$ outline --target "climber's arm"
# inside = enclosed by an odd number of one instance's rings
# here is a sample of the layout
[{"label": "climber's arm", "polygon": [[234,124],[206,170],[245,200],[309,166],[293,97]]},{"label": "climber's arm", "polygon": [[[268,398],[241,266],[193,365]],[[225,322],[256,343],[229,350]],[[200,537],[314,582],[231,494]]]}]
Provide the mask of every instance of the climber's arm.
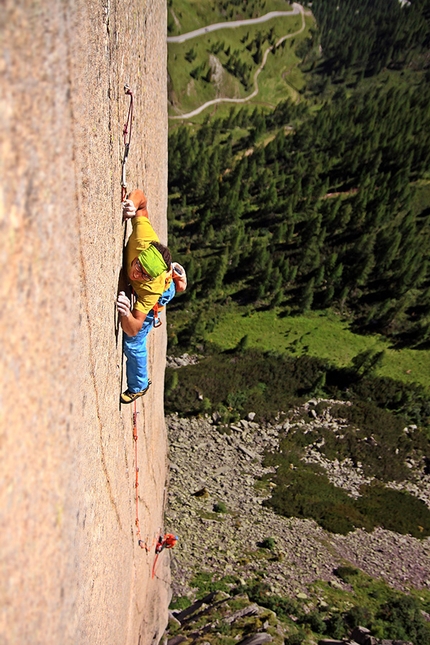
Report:
[{"label": "climber's arm", "polygon": [[129,195],[127,200],[125,200],[123,208],[123,215],[124,219],[135,217],[144,217],[148,218],[147,204],[147,200],[142,190],[137,189],[132,191]]},{"label": "climber's arm", "polygon": [[147,314],[135,309],[131,310],[131,304],[129,299],[122,290],[119,294],[117,300],[117,309],[120,316],[121,326],[124,332],[129,336],[136,336],[141,329]]}]

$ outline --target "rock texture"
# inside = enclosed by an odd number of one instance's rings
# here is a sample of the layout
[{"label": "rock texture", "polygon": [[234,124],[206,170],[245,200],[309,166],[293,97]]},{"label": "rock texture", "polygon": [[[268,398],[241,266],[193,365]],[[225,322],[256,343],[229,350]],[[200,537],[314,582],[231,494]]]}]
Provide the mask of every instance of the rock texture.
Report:
[{"label": "rock texture", "polygon": [[[166,624],[169,593],[168,552],[159,558],[155,577],[150,577],[155,553],[139,548],[136,541],[134,490],[135,467],[131,409],[118,406],[123,372],[121,341],[114,305],[125,237],[121,220],[120,164],[123,151],[122,130],[129,104],[122,87],[127,82],[136,96],[133,136],[127,170],[128,185],[146,190],[150,215],[162,241],[166,241],[167,168],[166,11],[165,0],[112,0],[97,3],[90,0],[34,2],[30,0],[6,0],[0,4],[0,237],[1,288],[0,415],[0,644],[122,644],[157,642]],[[163,326],[149,343],[153,385],[143,405],[139,403],[140,522],[144,541],[150,546],[162,526],[166,465],[166,440],[163,413],[163,379],[166,338]]]}]

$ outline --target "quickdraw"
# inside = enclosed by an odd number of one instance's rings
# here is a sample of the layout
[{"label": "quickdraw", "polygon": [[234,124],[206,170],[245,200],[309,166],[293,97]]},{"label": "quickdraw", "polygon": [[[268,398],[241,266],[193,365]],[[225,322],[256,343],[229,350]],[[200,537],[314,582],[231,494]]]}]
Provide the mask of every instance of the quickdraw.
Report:
[{"label": "quickdraw", "polygon": [[154,314],[153,323],[153,327],[156,328],[161,326],[162,325],[162,321],[159,317],[159,311],[163,308],[157,303],[156,303],[153,308]]},{"label": "quickdraw", "polygon": [[121,182],[121,203],[125,200],[127,192],[126,171],[126,165],[130,147],[132,130],[133,110],[133,95],[129,85],[124,85],[124,91],[130,98],[128,113],[126,122],[123,127],[124,149],[124,153],[122,161]]},{"label": "quickdraw", "polygon": [[174,547],[179,539],[178,536],[170,533],[167,533],[163,535],[160,534],[156,545],[155,552],[155,558],[153,564],[151,577],[154,578],[155,576],[157,562],[160,555],[164,549],[170,549]]}]

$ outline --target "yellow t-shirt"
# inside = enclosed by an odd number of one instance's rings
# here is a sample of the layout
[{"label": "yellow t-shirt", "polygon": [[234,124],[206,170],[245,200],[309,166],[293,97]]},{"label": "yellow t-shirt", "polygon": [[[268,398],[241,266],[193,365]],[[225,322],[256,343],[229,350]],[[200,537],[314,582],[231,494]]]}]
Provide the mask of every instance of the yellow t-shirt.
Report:
[{"label": "yellow t-shirt", "polygon": [[[135,217],[131,220],[133,229],[126,247],[126,265],[127,275],[129,276],[132,261],[138,256],[141,251],[146,249],[152,241],[159,242],[159,239],[147,217]],[[165,284],[167,272],[163,272],[161,275],[149,282],[144,281],[140,282],[129,280],[137,296],[137,300],[133,308],[146,314],[152,309],[165,289]]]}]

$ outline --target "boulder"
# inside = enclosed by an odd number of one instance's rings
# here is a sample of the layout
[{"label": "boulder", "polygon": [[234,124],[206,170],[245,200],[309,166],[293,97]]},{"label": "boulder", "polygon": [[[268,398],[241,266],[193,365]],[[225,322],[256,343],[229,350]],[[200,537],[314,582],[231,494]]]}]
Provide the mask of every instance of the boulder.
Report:
[{"label": "boulder", "polygon": [[270,642],[273,640],[271,635],[263,632],[264,633],[259,633],[246,638],[238,643],[238,645],[260,645],[263,643]]},{"label": "boulder", "polygon": [[355,640],[359,645],[367,645],[367,641],[366,640],[370,635],[370,630],[366,628],[361,626],[356,626],[353,630],[351,634],[351,639]]}]

